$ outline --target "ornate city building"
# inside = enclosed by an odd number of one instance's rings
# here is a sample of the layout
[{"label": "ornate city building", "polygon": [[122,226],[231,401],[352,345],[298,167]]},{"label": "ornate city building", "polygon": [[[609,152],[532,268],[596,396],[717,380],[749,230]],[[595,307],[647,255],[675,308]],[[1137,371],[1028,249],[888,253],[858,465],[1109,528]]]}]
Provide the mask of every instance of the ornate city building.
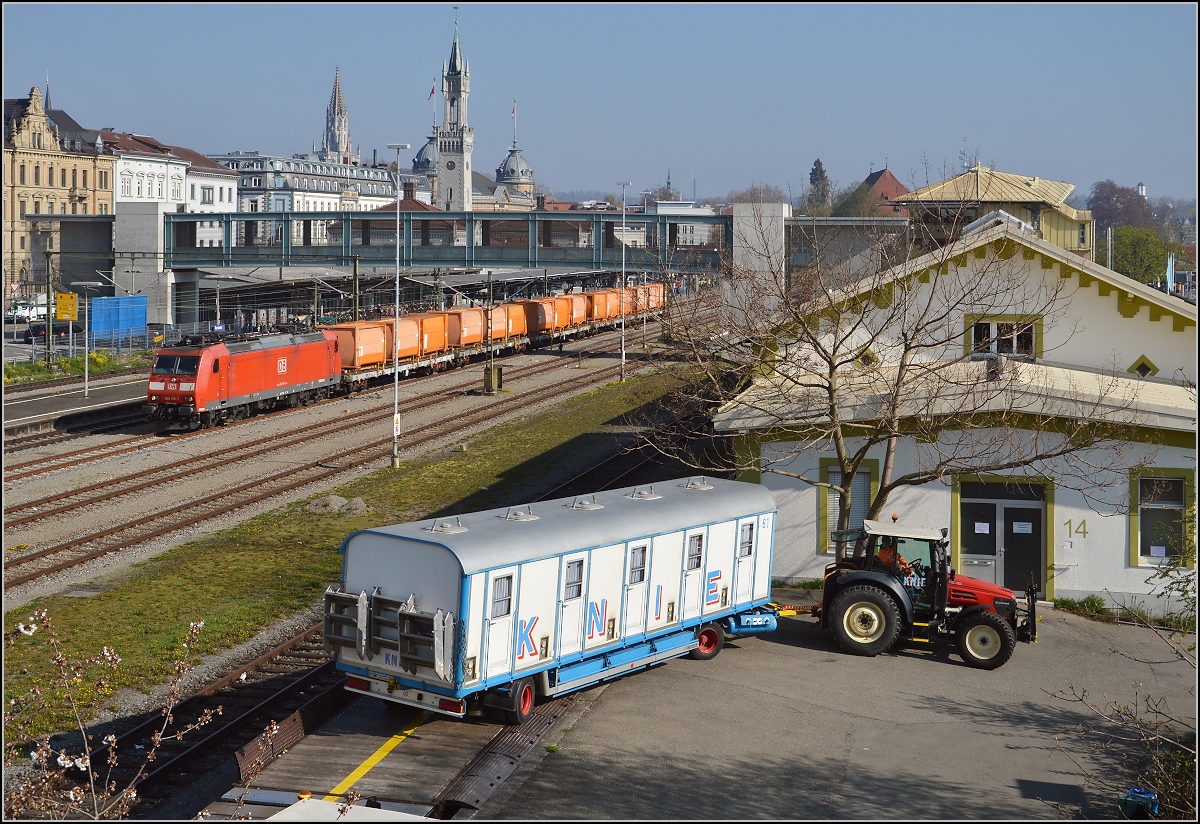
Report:
[{"label": "ornate city building", "polygon": [[55,255],[60,251],[59,222],[53,219],[36,220],[36,216],[94,215],[113,214],[113,156],[106,152],[99,130],[84,129],[63,111],[51,107],[48,87],[45,95],[33,86],[28,97],[4,100],[4,285],[7,298],[22,293],[40,292],[46,281],[47,260],[56,271]]},{"label": "ornate city building", "polygon": [[469,66],[462,55],[456,26],[449,62],[443,64],[443,122],[436,132],[437,148],[440,160],[439,181],[440,185],[434,205],[443,206],[446,211],[471,211],[473,207],[472,196],[471,163],[474,144],[474,133],[467,120],[467,105],[470,92],[470,77]]},{"label": "ornate city building", "polygon": [[497,168],[495,181],[473,169],[474,130],[467,121],[467,105],[470,92],[469,63],[463,58],[457,25],[450,54],[442,69],[443,121],[435,125],[432,133],[413,159],[412,173],[424,177],[433,193],[432,204],[447,211],[529,211],[536,208],[535,185],[533,170],[521,155],[515,137],[507,156]]}]

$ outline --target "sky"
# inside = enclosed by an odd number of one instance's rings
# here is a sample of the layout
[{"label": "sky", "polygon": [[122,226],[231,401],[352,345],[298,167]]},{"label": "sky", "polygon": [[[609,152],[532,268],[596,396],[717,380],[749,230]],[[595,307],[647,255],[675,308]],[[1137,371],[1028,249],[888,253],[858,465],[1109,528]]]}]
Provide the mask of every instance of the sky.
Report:
[{"label": "sky", "polygon": [[352,139],[366,160],[395,158],[387,143],[410,143],[402,158],[407,167],[441,115],[441,67],[449,55],[456,24],[471,76],[466,122],[475,130],[474,168],[493,176],[516,137],[523,156],[549,191],[621,192],[617,181],[629,181],[629,202],[668,179],[684,198],[718,198],[758,182],[799,193],[818,157],[837,188],[853,184],[886,165],[910,190],[961,172],[963,154],[1002,171],[1070,182],[1085,196],[1094,182],[1110,179],[1125,187],[1145,183],[1149,197],[1197,197],[1197,10],[1194,4],[949,5],[633,4],[438,4],[3,4],[3,85],[5,99],[24,97],[49,74],[52,104],[86,127],[138,133],[208,154],[249,151],[288,156],[319,146],[335,72],[339,69]]}]

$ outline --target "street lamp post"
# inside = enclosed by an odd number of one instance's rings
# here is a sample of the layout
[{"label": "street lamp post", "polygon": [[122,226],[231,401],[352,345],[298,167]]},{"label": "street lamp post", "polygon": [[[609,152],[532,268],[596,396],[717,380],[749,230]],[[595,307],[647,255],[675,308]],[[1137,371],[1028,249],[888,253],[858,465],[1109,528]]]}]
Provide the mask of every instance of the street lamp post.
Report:
[{"label": "street lamp post", "polygon": [[622,226],[621,249],[621,288],[620,292],[621,312],[621,349],[620,378],[623,383],[625,379],[626,350],[625,345],[625,298],[626,276],[625,272],[626,260],[626,187],[632,184],[628,182],[618,182],[622,192]]},{"label": "street lamp post", "polygon": [[70,285],[76,289],[83,290],[84,304],[84,397],[89,397],[89,341],[90,333],[89,290],[93,288],[100,288],[108,285],[98,281],[75,281]]},{"label": "street lamp post", "polygon": [[400,228],[401,224],[399,203],[401,198],[400,161],[400,152],[410,148],[410,144],[387,144],[388,148],[396,149],[395,194],[396,231],[395,240],[396,264],[395,277],[393,344],[392,361],[394,385],[393,434],[391,465],[392,469],[400,469],[398,439],[400,430],[399,403],[398,340],[400,313],[400,255],[401,241]]}]

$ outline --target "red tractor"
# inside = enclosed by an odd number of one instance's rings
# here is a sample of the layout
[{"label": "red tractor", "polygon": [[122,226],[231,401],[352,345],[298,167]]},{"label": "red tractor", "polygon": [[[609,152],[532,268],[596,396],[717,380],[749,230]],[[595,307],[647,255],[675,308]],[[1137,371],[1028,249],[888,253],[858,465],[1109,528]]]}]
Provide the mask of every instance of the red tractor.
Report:
[{"label": "red tractor", "polygon": [[826,567],[821,608],[814,611],[821,628],[830,630],[841,649],[849,653],[872,657],[889,649],[900,640],[931,644],[954,641],[959,655],[971,667],[991,670],[1002,666],[1011,656],[1017,641],[1036,642],[1036,587],[1032,581],[1024,596],[1024,615],[1018,623],[1018,600],[1011,589],[956,574],[949,564],[947,530],[900,526],[866,519],[862,528],[832,532],[833,541],[853,545],[852,555]]}]

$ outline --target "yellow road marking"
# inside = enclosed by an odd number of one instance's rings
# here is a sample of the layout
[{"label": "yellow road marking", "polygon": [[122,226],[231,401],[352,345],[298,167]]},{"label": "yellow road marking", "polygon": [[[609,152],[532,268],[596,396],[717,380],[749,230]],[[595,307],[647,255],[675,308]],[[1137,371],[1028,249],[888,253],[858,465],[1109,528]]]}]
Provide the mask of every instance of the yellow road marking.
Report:
[{"label": "yellow road marking", "polygon": [[338,800],[397,746],[410,735],[429,718],[429,712],[423,712],[410,725],[392,737],[363,762],[348,776],[324,797],[323,801],[334,801]]}]

